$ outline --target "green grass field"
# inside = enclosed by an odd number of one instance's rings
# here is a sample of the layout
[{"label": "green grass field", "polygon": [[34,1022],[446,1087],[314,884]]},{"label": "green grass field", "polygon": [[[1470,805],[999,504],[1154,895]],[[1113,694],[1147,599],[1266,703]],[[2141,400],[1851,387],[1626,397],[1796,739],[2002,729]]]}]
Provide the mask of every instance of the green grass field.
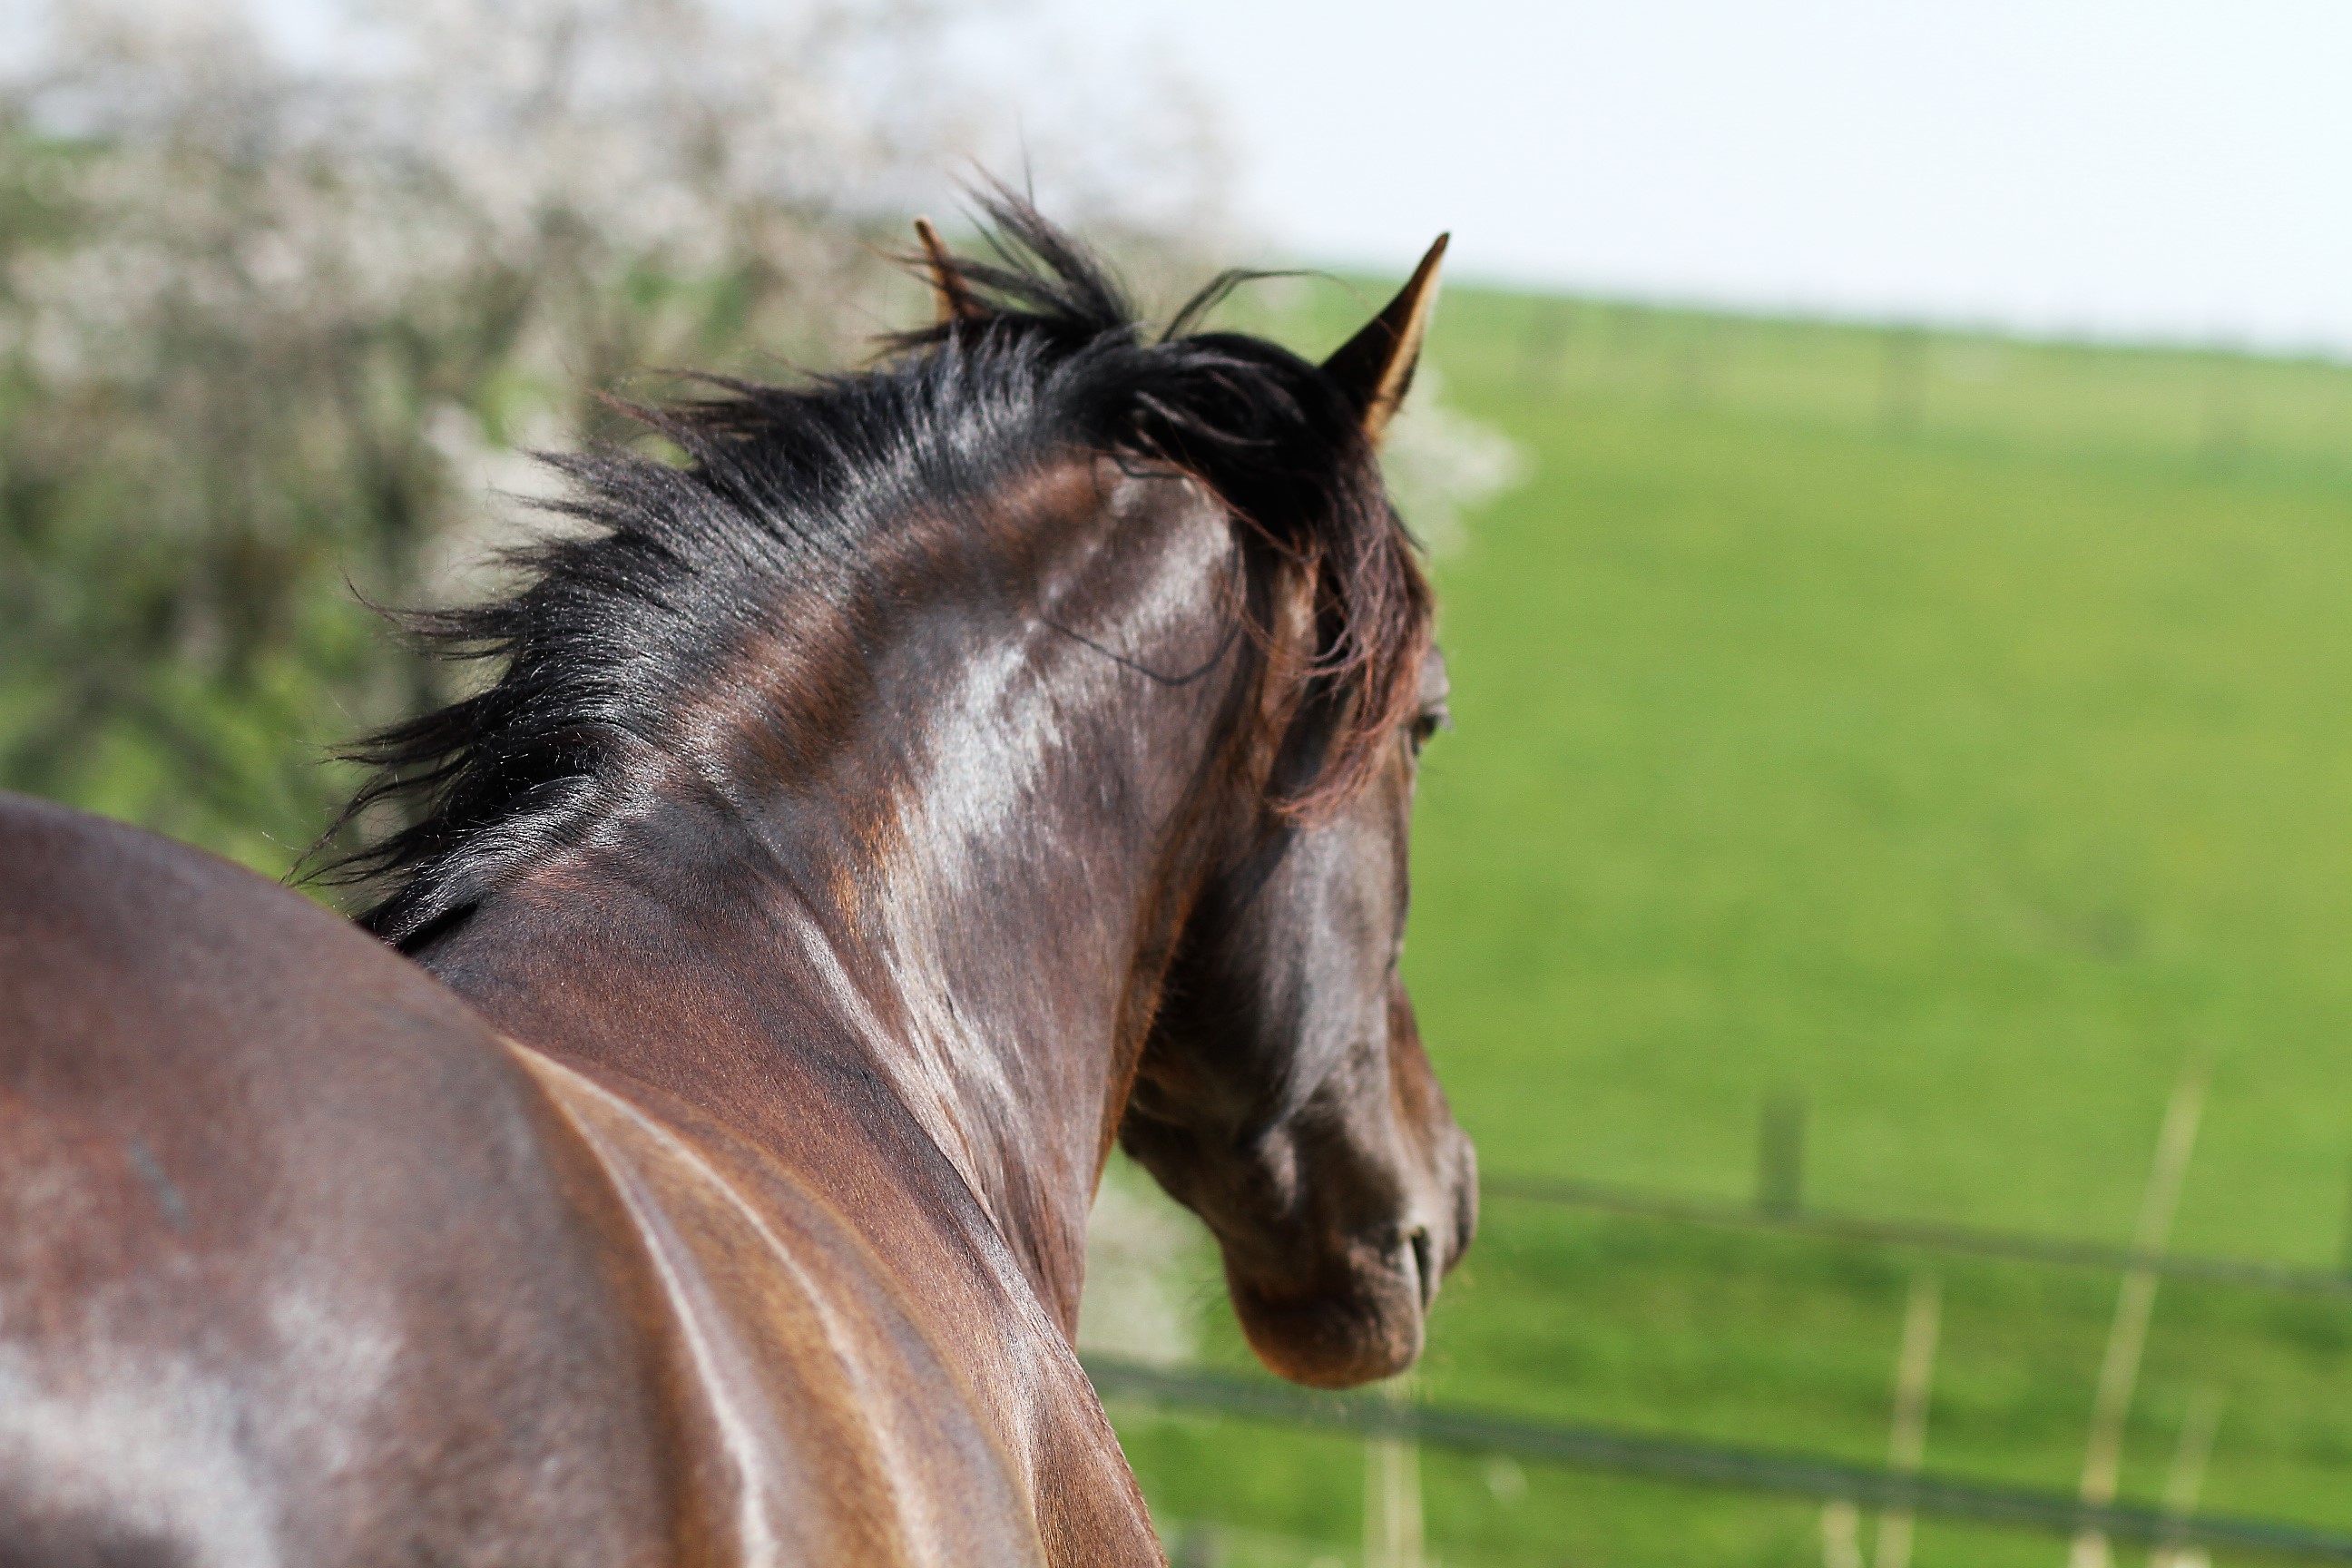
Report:
[{"label": "green grass field", "polygon": [[[1806,1200],[1824,1207],[2126,1240],[2169,1089],[2191,1058],[2210,1064],[2211,1092],[2174,1238],[2179,1247],[2328,1268],[2344,1257],[2352,1163],[2352,371],[2323,365],[1762,321],[1455,290],[1432,347],[1449,402],[1511,434],[1536,459],[1532,480],[1480,513],[1438,570],[1458,730],[1431,749],[1419,813],[1410,974],[1433,1054],[1487,1166],[1745,1198],[1755,1182],[1759,1106],[1798,1093],[1810,1106]],[[2071,1490],[2116,1291],[2113,1277],[1565,1215],[1495,1203],[1480,1250],[1439,1310],[1424,1392],[1448,1402],[1880,1459],[1904,1300],[1915,1267],[1940,1268],[1948,1303],[1927,1463],[1967,1475]],[[2224,1402],[2206,1506],[2352,1527],[2352,1306],[2168,1282],[2161,1294],[2127,1451],[2124,1495],[2153,1501],[2190,1394],[2210,1387]],[[1532,1472],[1517,1501],[1482,1482],[1476,1463],[1429,1459],[1432,1547],[1457,1563],[1793,1563],[1822,1561],[1811,1507]],[[1127,1414],[1125,1427],[1157,1507],[1339,1546],[1357,1532],[1362,1460],[1350,1446]],[[2057,1563],[2063,1542],[1930,1526],[1915,1562]],[[1323,347],[1358,306],[1325,298],[1282,323],[1304,349]]]},{"label": "green grass field", "polygon": [[[1537,454],[1538,477],[1475,522],[1469,545],[1440,570],[1460,730],[1432,752],[1418,826],[1412,979],[1456,1102],[1496,1165],[1744,1194],[1761,1095],[1793,1087],[1812,1100],[1811,1192],[1825,1205],[2119,1237],[2129,1225],[2166,1092],[2189,1055],[2214,1062],[2214,1092],[2180,1220],[2182,1246],[2322,1263],[2338,1258],[2352,1172],[2352,374],[2156,355],[1935,342],[1909,427],[1888,429],[1872,333],[1575,311],[1544,348],[1533,301],[1465,293],[1450,300],[1438,353],[1453,398]],[[2224,452],[2200,443],[2200,406],[2225,384],[2247,410]]]}]

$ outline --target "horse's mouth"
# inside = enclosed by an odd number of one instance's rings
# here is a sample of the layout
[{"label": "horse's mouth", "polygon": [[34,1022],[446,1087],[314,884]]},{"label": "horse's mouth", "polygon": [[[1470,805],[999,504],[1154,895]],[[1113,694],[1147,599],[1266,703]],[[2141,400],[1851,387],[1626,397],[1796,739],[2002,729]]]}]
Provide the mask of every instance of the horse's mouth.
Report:
[{"label": "horse's mouth", "polygon": [[1390,1377],[1409,1369],[1423,1349],[1425,1315],[1437,1292],[1442,1276],[1435,1239],[1426,1226],[1413,1226],[1384,1248],[1366,1248],[1311,1283],[1252,1279],[1228,1264],[1228,1286],[1236,1314],[1254,1350],[1268,1369],[1291,1381],[1318,1387],[1349,1387]]}]

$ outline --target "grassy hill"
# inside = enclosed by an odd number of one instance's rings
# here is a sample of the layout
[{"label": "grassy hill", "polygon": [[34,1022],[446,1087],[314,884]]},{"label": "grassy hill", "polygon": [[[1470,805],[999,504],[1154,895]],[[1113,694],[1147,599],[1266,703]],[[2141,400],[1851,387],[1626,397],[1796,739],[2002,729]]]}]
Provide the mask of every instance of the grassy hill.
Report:
[{"label": "grassy hill", "polygon": [[[2189,1055],[2215,1063],[2214,1096],[2180,1225],[2183,1245],[2329,1263],[2342,1246],[2352,1147],[2352,374],[2196,358],[1912,339],[1917,384],[1890,418],[1885,346],[1868,333],[1572,310],[1547,341],[1531,301],[1473,295],[1453,299],[1439,352],[1454,399],[1538,453],[1536,481],[1492,509],[1441,574],[1461,730],[1433,754],[1421,817],[1412,976],[1450,1083],[1496,1163],[1738,1193],[1749,1179],[1759,1098],[1791,1087],[1812,1100],[1812,1190],[1826,1204],[2120,1237],[2128,1223],[2165,1093]],[[2224,446],[2204,432],[2217,387],[2238,401]]]},{"label": "grassy hill", "polygon": [[[1455,289],[1432,346],[1449,402],[1511,434],[1535,458],[1534,478],[1477,516],[1438,570],[1458,730],[1431,748],[1419,812],[1410,974],[1434,1057],[1488,1166],[1744,1198],[1756,1179],[1759,1107],[1776,1095],[1807,1102],[1809,1204],[2126,1240],[2168,1094],[2188,1060],[2210,1063],[2212,1089],[2175,1237],[2182,1247],[2330,1268],[2344,1255],[2352,1164],[2352,372],[2326,365],[1725,318]],[[1875,1458],[1884,1453],[1891,1368],[1911,1270],[1941,1268],[1948,1309],[1927,1462],[1971,1475],[2071,1489],[2116,1287],[2113,1279],[1771,1237],[1719,1236],[1494,1204],[1481,1253],[1440,1310],[1425,1391],[1448,1401]],[[2352,1307],[2217,1287],[2165,1286],[2127,1452],[2125,1495],[2153,1499],[2190,1394],[2210,1386],[2224,1402],[2207,1506],[2352,1526]],[[1430,1460],[1433,1539],[1453,1562],[1820,1563],[1811,1509],[1561,1476],[1490,1488],[1475,1464]],[[1353,1540],[1362,1468],[1349,1446],[1129,1417],[1129,1436],[1154,1498],[1174,1516],[1231,1517],[1274,1533]],[[1917,1563],[2049,1563],[2063,1551],[2045,1540],[1926,1530]],[[1332,342],[1359,306],[1326,297],[1279,321],[1304,348]]]}]

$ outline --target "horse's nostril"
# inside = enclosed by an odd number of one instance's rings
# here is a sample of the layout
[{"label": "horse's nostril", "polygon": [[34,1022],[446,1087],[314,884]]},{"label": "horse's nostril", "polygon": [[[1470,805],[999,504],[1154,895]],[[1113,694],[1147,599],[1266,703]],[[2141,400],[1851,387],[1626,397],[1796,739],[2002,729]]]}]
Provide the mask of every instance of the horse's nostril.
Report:
[{"label": "horse's nostril", "polygon": [[1425,1310],[1432,1304],[1439,1283],[1439,1275],[1427,1226],[1416,1226],[1409,1234],[1408,1238],[1416,1272],[1421,1306]]}]

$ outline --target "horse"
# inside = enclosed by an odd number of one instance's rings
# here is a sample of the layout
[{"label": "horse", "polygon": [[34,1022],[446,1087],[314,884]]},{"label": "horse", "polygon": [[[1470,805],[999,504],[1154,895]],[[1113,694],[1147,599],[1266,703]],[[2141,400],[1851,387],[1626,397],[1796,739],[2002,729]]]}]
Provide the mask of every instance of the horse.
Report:
[{"label": "horse", "polygon": [[1429,589],[1376,468],[1375,446],[1412,381],[1444,241],[1391,304],[1324,363],[1201,323],[1230,274],[1150,336],[1101,263],[1023,202],[995,197],[986,260],[918,232],[940,315],[864,369],[780,386],[726,380],[635,415],[659,440],[557,458],[571,489],[499,598],[417,618],[418,636],[487,671],[470,692],[356,745],[372,773],[331,871],[366,889],[357,920],[185,847],[41,803],[0,803],[0,1563],[10,1568],[377,1565],[1118,1564],[1164,1562],[1137,1485],[1074,1351],[1087,1210],[1114,1139],[1208,1226],[1247,1341],[1276,1374],[1329,1387],[1395,1374],[1419,1354],[1427,1310],[1475,1228],[1475,1157],[1433,1078],[1399,972],[1416,754],[1445,716]]}]

